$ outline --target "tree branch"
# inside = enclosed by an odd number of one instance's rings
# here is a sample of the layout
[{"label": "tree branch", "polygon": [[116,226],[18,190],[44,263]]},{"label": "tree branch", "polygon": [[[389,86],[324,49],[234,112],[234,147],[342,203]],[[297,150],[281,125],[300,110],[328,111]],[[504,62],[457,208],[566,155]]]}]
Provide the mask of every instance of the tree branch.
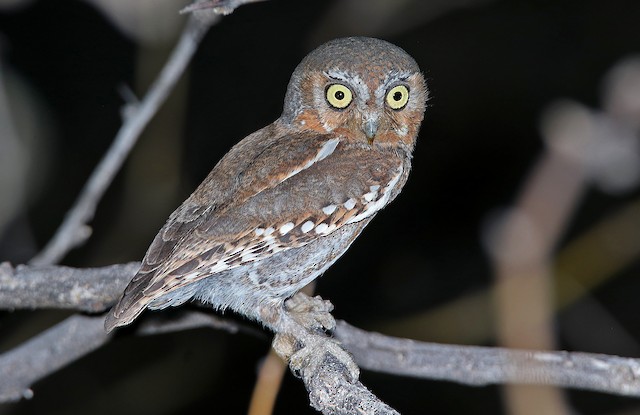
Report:
[{"label": "tree branch", "polygon": [[[436,344],[391,337],[364,331],[339,321],[334,335],[353,356],[362,368],[378,372],[429,379],[451,381],[469,385],[483,385],[501,383],[520,383],[552,385],[591,390],[621,395],[640,396],[640,359],[574,352],[543,352],[484,347]],[[138,264],[134,263],[89,269],[76,269],[58,266],[42,267],[21,266],[14,269],[5,263],[0,266],[0,282],[4,288],[14,285],[12,295],[0,297],[0,309],[16,308],[4,302],[11,296],[23,298],[30,308],[50,307],[75,308],[70,304],[77,304],[77,309],[101,309],[114,301],[120,291],[136,271]],[[103,332],[103,317],[73,316],[12,350],[0,355],[0,403],[32,396],[30,385],[104,344],[110,338]],[[314,407],[335,408],[329,414],[347,413],[347,398],[358,396],[362,401],[353,400],[350,405],[376,400],[359,382],[349,383],[341,365],[328,356],[321,370],[303,380],[309,390]],[[142,335],[204,327],[221,328],[233,333],[241,331],[255,335],[256,331],[241,327],[205,313],[185,313],[181,318],[174,320],[145,319],[136,333]],[[113,278],[115,282],[99,300],[91,300],[92,296],[83,294],[84,289],[96,294],[104,280]],[[75,296],[59,296],[61,287],[75,287]],[[42,284],[21,284],[18,280],[23,276],[28,279],[38,279]],[[381,413],[394,413],[389,409],[380,409]],[[91,298],[86,301],[74,298]],[[350,396],[341,392],[349,390]]]},{"label": "tree branch", "polygon": [[[130,104],[125,113],[125,121],[110,148],[87,181],[78,198],[53,237],[41,252],[30,261],[31,265],[43,268],[23,267],[13,268],[8,263],[0,264],[0,277],[8,288],[0,296],[0,308],[41,308],[55,307],[85,311],[102,311],[111,304],[138,267],[136,263],[90,270],[75,270],[71,268],[50,266],[59,261],[72,249],[86,241],[92,233],[88,224],[93,218],[99,202],[143,130],[165,100],[195,53],[198,44],[210,26],[219,19],[218,14],[229,14],[240,5],[261,0],[230,0],[202,2],[183,11],[193,13],[167,63],[143,100],[137,105]],[[102,317],[72,316],[20,346],[0,356],[0,402],[11,401],[32,397],[31,384],[102,345],[111,337],[104,331]],[[369,414],[398,414],[380,401],[359,382],[348,383],[347,368],[331,362],[330,354],[326,364],[316,371],[304,371],[310,375],[302,378],[309,391],[312,406],[326,414],[350,414],[357,410]],[[193,327],[206,323],[206,318],[194,322],[149,328],[153,332]]]},{"label": "tree branch", "polygon": [[103,345],[112,335],[106,333],[103,327],[103,318],[75,315],[41,333],[32,339],[0,356],[0,402],[10,402],[33,397],[33,392],[30,388],[32,384],[96,349]]},{"label": "tree branch", "polygon": [[90,268],[82,269],[60,266],[53,266],[37,267],[21,265],[15,268],[6,262],[0,264],[0,309],[10,310],[21,309],[54,308],[75,310],[85,312],[100,312],[104,311],[113,304],[140,266],[140,262],[134,262],[98,268]]},{"label": "tree branch", "polygon": [[331,355],[327,354],[323,363],[316,372],[309,372],[308,376],[303,374],[302,379],[307,389],[312,407],[326,415],[347,415],[356,414],[379,415],[400,415],[397,411],[387,405],[371,392],[359,381],[349,382],[349,373],[346,367]]},{"label": "tree branch", "polygon": [[491,347],[448,345],[414,341],[368,332],[354,327],[340,320],[334,334],[353,355],[357,363],[363,368],[378,372],[428,379],[450,381],[475,386],[503,383],[541,384],[589,390],[629,396],[640,396],[640,359],[628,358],[599,354],[561,351],[530,351]]},{"label": "tree branch", "polygon": [[[5,353],[0,355],[0,403],[29,399],[34,395],[31,385],[102,346],[109,341],[113,334],[107,334],[104,328],[104,316],[92,316],[74,315],[45,331],[19,346]],[[179,318],[170,320],[157,318],[146,319],[137,329],[136,335],[152,335],[205,327],[224,330],[233,334],[243,332],[265,337],[255,330],[238,325],[214,315],[200,312],[183,313]]]},{"label": "tree branch", "polygon": [[197,49],[199,43],[211,25],[219,19],[218,15],[198,13],[190,17],[183,32],[168,61],[142,101],[138,103],[128,103],[129,107],[125,114],[125,120],[108,151],[93,172],[70,211],[66,215],[63,222],[45,248],[30,261],[30,265],[47,265],[57,263],[72,249],[84,243],[92,235],[87,223],[93,219],[98,203],[116,175],[141,133],[163,103],[181,76]]},{"label": "tree branch", "polygon": [[195,13],[206,11],[212,12],[218,14],[227,15],[232,13],[236,8],[246,4],[264,1],[267,0],[211,0],[209,1],[197,1],[186,7],[180,10],[180,14]]},{"label": "tree branch", "polygon": [[[199,9],[210,7],[214,12],[227,14],[240,5],[258,0],[205,1],[184,11],[194,13],[170,59],[140,105],[131,105],[122,127],[109,150],[84,187],[78,199],[51,241],[40,254],[32,259],[32,266],[13,267],[7,263],[0,264],[0,309],[35,308],[59,308],[94,312],[103,311],[114,301],[138,268],[139,262],[92,269],[78,269],[45,265],[58,262],[67,252],[85,241],[91,233],[87,223],[93,219],[98,203],[143,129],[164,101],[195,52],[199,41],[217,18],[214,13],[203,14]],[[391,374],[452,381],[469,385],[482,385],[513,382],[571,387],[630,396],[640,396],[640,359],[584,353],[526,351],[497,348],[433,344],[391,337],[358,329],[339,321],[334,334],[353,355],[358,364],[367,369]],[[103,331],[103,318],[75,315],[0,356],[0,403],[33,397],[32,384],[101,346],[112,337]],[[328,352],[318,370],[301,373],[313,407],[327,414],[398,414],[380,401],[359,382],[351,380],[347,368]],[[205,313],[192,312],[174,320],[145,319],[138,327],[136,334],[144,335],[206,327],[239,332],[238,326]]]}]

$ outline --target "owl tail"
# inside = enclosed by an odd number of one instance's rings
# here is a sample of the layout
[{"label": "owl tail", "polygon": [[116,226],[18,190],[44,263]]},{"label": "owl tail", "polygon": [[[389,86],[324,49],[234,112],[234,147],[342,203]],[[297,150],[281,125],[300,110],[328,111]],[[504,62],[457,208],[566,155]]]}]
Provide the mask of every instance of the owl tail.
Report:
[{"label": "owl tail", "polygon": [[110,332],[117,327],[128,325],[134,320],[146,309],[150,299],[144,295],[144,289],[139,288],[146,286],[154,278],[155,272],[144,272],[140,271],[134,277],[124,291],[118,302],[107,314],[104,325],[106,331]]}]

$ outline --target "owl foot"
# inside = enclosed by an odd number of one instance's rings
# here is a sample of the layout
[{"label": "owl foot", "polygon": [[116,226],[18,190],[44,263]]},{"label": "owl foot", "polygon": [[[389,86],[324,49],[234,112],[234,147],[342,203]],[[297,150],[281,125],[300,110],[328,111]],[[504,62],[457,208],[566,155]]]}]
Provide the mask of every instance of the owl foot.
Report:
[{"label": "owl foot", "polygon": [[[347,371],[348,381],[353,382],[358,381],[360,370],[349,353],[342,348],[337,340],[327,337],[323,334],[308,334],[302,339],[296,339],[292,336],[287,334],[276,334],[273,343],[274,350],[282,357],[289,362],[289,366],[293,372],[306,377],[315,375],[321,370],[323,365],[332,364],[331,361],[336,362],[344,366]],[[304,341],[304,346],[299,348],[300,340]]]},{"label": "owl foot", "polygon": [[318,373],[323,364],[327,364],[326,360],[332,358],[336,360],[346,368],[349,375],[349,381],[354,383],[359,377],[359,368],[355,363],[351,355],[341,347],[337,340],[320,335],[313,335],[306,339],[305,345],[291,356],[289,366],[295,372],[306,372],[312,374]]},{"label": "owl foot", "polygon": [[330,313],[333,309],[331,302],[327,300],[323,300],[320,296],[310,297],[300,291],[285,301],[285,308],[290,316],[299,324],[309,331],[330,331],[334,329],[336,325],[334,317]]}]

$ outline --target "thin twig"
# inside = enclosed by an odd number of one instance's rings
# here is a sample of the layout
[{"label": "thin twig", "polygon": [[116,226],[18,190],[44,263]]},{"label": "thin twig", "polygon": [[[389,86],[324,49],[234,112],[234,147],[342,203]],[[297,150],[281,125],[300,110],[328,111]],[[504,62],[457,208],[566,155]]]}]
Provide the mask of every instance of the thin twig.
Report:
[{"label": "thin twig", "polygon": [[[104,316],[92,316],[74,315],[6,353],[0,355],[0,403],[32,398],[34,394],[31,385],[67,365],[77,360],[108,342],[113,334],[107,334],[104,329]],[[262,337],[267,337],[257,331],[222,319],[217,316],[200,312],[185,312],[175,319],[146,319],[136,330],[137,335],[151,335],[206,327],[226,331],[233,334],[241,332]]]},{"label": "thin twig", "polygon": [[195,2],[179,11],[183,14],[202,12],[212,12],[218,14],[227,15],[232,13],[236,8],[245,4],[265,1],[267,0],[212,0],[208,1],[201,1]]},{"label": "thin twig", "polygon": [[548,385],[590,390],[614,394],[640,397],[640,359],[620,357],[600,354],[559,351],[531,351],[489,347],[449,345],[415,341],[387,336],[358,329],[343,321],[338,321],[335,334],[345,348],[349,350],[362,368],[378,372],[436,380],[445,380],[475,386],[494,384],[516,383]]},{"label": "thin twig", "polygon": [[178,315],[172,318],[167,318],[166,313],[157,313],[144,319],[136,329],[135,334],[143,336],[169,333],[194,329],[207,328],[224,331],[233,334],[244,334],[262,340],[268,340],[269,336],[263,331],[247,324],[238,322],[209,312],[191,310],[187,311],[183,311],[174,313]]},{"label": "thin twig", "polygon": [[211,25],[217,21],[216,15],[206,18],[194,15],[189,18],[181,36],[168,61],[142,101],[126,114],[125,120],[108,151],[93,172],[71,210],[67,213],[63,222],[45,248],[30,261],[30,265],[47,265],[57,263],[72,249],[82,244],[89,238],[91,231],[87,224],[93,219],[98,203],[107,189],[143,130],[156,113],[180,78],[195,52],[200,41]]},{"label": "thin twig", "polygon": [[96,349],[108,341],[111,335],[106,333],[103,327],[103,318],[74,315],[61,323],[41,333],[32,339],[0,356],[0,402],[9,402],[32,398],[34,393],[31,389],[32,384]]},{"label": "thin twig", "polygon": [[273,349],[269,349],[268,353],[260,367],[249,404],[248,415],[271,415],[275,406],[276,399],[281,386],[284,375],[287,369],[287,364],[277,355]]}]

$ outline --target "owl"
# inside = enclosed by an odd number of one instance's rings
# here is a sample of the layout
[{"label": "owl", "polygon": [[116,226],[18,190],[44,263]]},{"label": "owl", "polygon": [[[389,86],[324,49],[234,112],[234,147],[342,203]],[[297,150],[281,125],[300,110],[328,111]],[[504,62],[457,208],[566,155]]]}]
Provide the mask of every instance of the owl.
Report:
[{"label": "owl", "polygon": [[[311,301],[309,307],[300,306],[305,301],[285,302],[303,287],[318,277],[342,255],[377,213],[399,194],[406,182],[411,166],[412,153],[423,117],[428,93],[424,78],[413,58],[400,48],[383,40],[361,37],[347,37],[325,43],[306,56],[293,72],[286,92],[283,112],[276,121],[244,138],[223,157],[189,198],[173,212],[151,244],[138,271],[106,318],[105,327],[107,331],[130,323],[146,309],[162,309],[194,299],[220,310],[229,309],[262,323],[276,333],[305,325],[304,312],[330,312],[322,300]],[[323,328],[331,328],[330,319],[317,318]]]}]

